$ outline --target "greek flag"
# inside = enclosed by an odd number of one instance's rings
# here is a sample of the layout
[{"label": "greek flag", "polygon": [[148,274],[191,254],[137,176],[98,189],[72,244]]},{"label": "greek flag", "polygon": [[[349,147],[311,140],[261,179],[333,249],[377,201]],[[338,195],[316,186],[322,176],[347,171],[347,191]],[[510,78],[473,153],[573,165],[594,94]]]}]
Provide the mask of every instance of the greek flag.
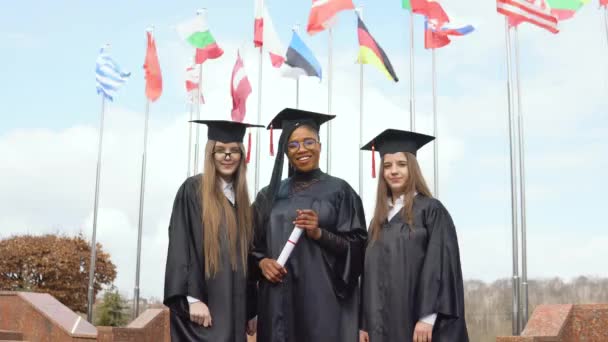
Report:
[{"label": "greek flag", "polygon": [[113,59],[109,55],[103,47],[101,50],[96,62],[96,85],[97,93],[112,101],[115,94],[120,87],[129,77],[131,73],[123,71]]}]

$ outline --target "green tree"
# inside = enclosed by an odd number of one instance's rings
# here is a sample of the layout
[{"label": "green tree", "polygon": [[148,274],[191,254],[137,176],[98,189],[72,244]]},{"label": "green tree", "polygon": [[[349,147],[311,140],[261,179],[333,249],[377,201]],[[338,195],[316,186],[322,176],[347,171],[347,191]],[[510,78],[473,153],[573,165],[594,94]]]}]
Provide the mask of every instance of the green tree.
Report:
[{"label": "green tree", "polygon": [[126,325],[128,321],[128,312],[127,314],[128,306],[126,300],[123,298],[115,287],[112,287],[104,293],[103,299],[102,303],[98,304],[96,308],[95,321],[95,325],[100,326],[113,326],[118,327]]}]

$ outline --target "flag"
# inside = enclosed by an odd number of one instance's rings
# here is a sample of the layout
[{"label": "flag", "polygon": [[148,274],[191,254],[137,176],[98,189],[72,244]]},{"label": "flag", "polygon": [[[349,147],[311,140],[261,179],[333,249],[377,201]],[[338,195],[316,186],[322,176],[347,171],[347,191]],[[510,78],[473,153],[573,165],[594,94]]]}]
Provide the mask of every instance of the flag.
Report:
[{"label": "flag", "polygon": [[371,35],[364,24],[359,15],[357,15],[358,21],[358,28],[359,52],[357,62],[361,64],[370,64],[375,66],[383,72],[388,78],[398,82],[398,79],[388,58],[382,49]]},{"label": "flag", "polygon": [[324,30],[330,26],[332,20],[338,12],[345,10],[354,9],[354,5],[351,0],[312,0],[312,5],[308,21],[307,32],[311,35],[315,34]]},{"label": "flag", "polygon": [[105,50],[105,48],[101,48],[100,53],[96,61],[96,85],[97,93],[112,101],[117,91],[126,81],[130,77],[130,72],[123,71],[119,66],[109,55]]},{"label": "flag", "polygon": [[600,4],[600,8],[601,6],[608,7],[608,0],[599,0]]},{"label": "flag", "polygon": [[426,19],[425,22],[425,48],[427,49],[440,48],[447,45],[451,42],[448,36],[464,36],[474,31],[474,27],[471,25],[461,25],[449,23],[446,23],[442,26],[438,26],[435,21]]},{"label": "flag", "polygon": [[522,22],[528,22],[547,30],[555,34],[559,32],[557,25],[558,21],[556,17],[550,12],[550,9],[544,0],[497,0],[497,12],[498,12],[508,17],[510,26],[515,26]]},{"label": "flag", "polygon": [[402,8],[424,16],[429,19],[434,20],[440,25],[444,23],[449,22],[449,18],[447,14],[438,1],[439,0],[402,0]]},{"label": "flag", "polygon": [[434,21],[430,21],[425,18],[425,28],[424,43],[425,49],[434,49],[443,47],[447,45],[451,42],[447,34],[445,34],[438,29]]},{"label": "flag", "polygon": [[177,25],[177,30],[182,39],[184,40],[196,49],[195,64],[203,64],[207,59],[216,59],[223,55],[223,51],[216,42],[209,30],[205,13],[202,13],[190,20]]},{"label": "flag", "polygon": [[591,0],[547,0],[548,4],[551,9],[551,13],[559,20],[566,20],[572,18],[575,14],[583,5],[587,4]]},{"label": "flag", "polygon": [[260,47],[264,46],[268,52],[270,57],[271,63],[275,68],[279,68],[285,60],[284,53],[285,55],[285,50],[274,27],[268,11],[264,6],[264,0],[255,0],[254,40],[254,47]]},{"label": "flag", "polygon": [[232,113],[231,113],[233,121],[243,122],[246,112],[246,101],[252,90],[251,85],[246,74],[243,62],[238,51],[237,52],[237,59],[232,71],[231,84],[231,93],[233,105]]},{"label": "flag", "polygon": [[[186,69],[186,79],[185,83],[186,91],[188,95],[188,102],[193,103],[196,96],[196,92],[199,86],[199,82],[198,75],[196,68],[196,64],[187,68]],[[202,91],[200,94],[199,102],[203,104],[205,103]]]},{"label": "flag", "polygon": [[145,94],[148,99],[153,102],[159,98],[162,92],[162,78],[156,47],[154,38],[152,36],[151,32],[147,32],[147,48],[144,65],[146,84]]},{"label": "flag", "polygon": [[294,31],[292,35],[291,41],[286,54],[286,60],[282,72],[285,77],[297,78],[301,76],[315,76],[321,79],[322,77],[322,70],[320,64],[312,52],[301,39],[298,34]]}]

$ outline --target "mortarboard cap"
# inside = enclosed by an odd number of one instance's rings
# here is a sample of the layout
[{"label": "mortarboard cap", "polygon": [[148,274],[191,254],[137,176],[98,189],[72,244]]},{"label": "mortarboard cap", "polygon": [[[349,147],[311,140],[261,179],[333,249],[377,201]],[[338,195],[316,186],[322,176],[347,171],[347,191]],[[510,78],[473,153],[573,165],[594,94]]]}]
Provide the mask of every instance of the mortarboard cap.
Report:
[{"label": "mortarboard cap", "polygon": [[418,150],[425,145],[435,139],[433,136],[408,131],[392,129],[386,129],[361,148],[361,150],[372,150],[372,147],[383,156],[388,153],[407,152],[416,155]]},{"label": "mortarboard cap", "polygon": [[247,127],[264,127],[264,126],[225,120],[192,120],[191,122],[202,124],[206,124],[208,127],[208,139],[218,141],[224,143],[237,142],[242,143]]},{"label": "mortarboard cap", "polygon": [[274,117],[266,129],[281,129],[285,130],[303,125],[303,124],[310,125],[319,131],[320,126],[324,123],[335,118],[335,115],[331,115],[290,108],[285,108]]}]

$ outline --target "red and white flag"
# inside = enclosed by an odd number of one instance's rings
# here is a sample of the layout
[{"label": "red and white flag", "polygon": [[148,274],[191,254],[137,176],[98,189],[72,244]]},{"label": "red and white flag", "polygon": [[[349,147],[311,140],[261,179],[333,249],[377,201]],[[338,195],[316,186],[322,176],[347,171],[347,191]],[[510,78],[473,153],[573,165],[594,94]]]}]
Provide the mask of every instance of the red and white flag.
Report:
[{"label": "red and white flag", "polygon": [[246,114],[246,102],[248,97],[252,91],[251,85],[249,81],[239,52],[237,50],[237,59],[232,72],[231,85],[231,94],[233,103],[233,107],[231,115],[233,121],[243,122]]},{"label": "red and white flag", "polygon": [[502,14],[508,17],[510,26],[516,26],[523,22],[527,22],[545,29],[553,33],[558,33],[558,19],[551,12],[551,10],[545,0],[497,0],[497,11]]},{"label": "red and white flag", "polygon": [[[199,86],[199,82],[197,70],[197,66],[191,66],[186,69],[186,79],[185,83],[186,91],[188,95],[188,102],[193,103],[196,96],[197,90]],[[202,92],[200,94],[200,103],[205,104],[204,98]]]},{"label": "red and white flag", "polygon": [[328,28],[337,13],[344,10],[355,9],[352,0],[312,0],[312,5],[307,28],[307,32],[311,35],[322,31]]},{"label": "red and white flag", "polygon": [[255,0],[254,35],[254,47],[263,47],[268,51],[273,67],[280,68],[285,60],[285,49],[281,43],[277,32],[275,29],[268,11],[267,10],[264,5],[264,0]]}]

